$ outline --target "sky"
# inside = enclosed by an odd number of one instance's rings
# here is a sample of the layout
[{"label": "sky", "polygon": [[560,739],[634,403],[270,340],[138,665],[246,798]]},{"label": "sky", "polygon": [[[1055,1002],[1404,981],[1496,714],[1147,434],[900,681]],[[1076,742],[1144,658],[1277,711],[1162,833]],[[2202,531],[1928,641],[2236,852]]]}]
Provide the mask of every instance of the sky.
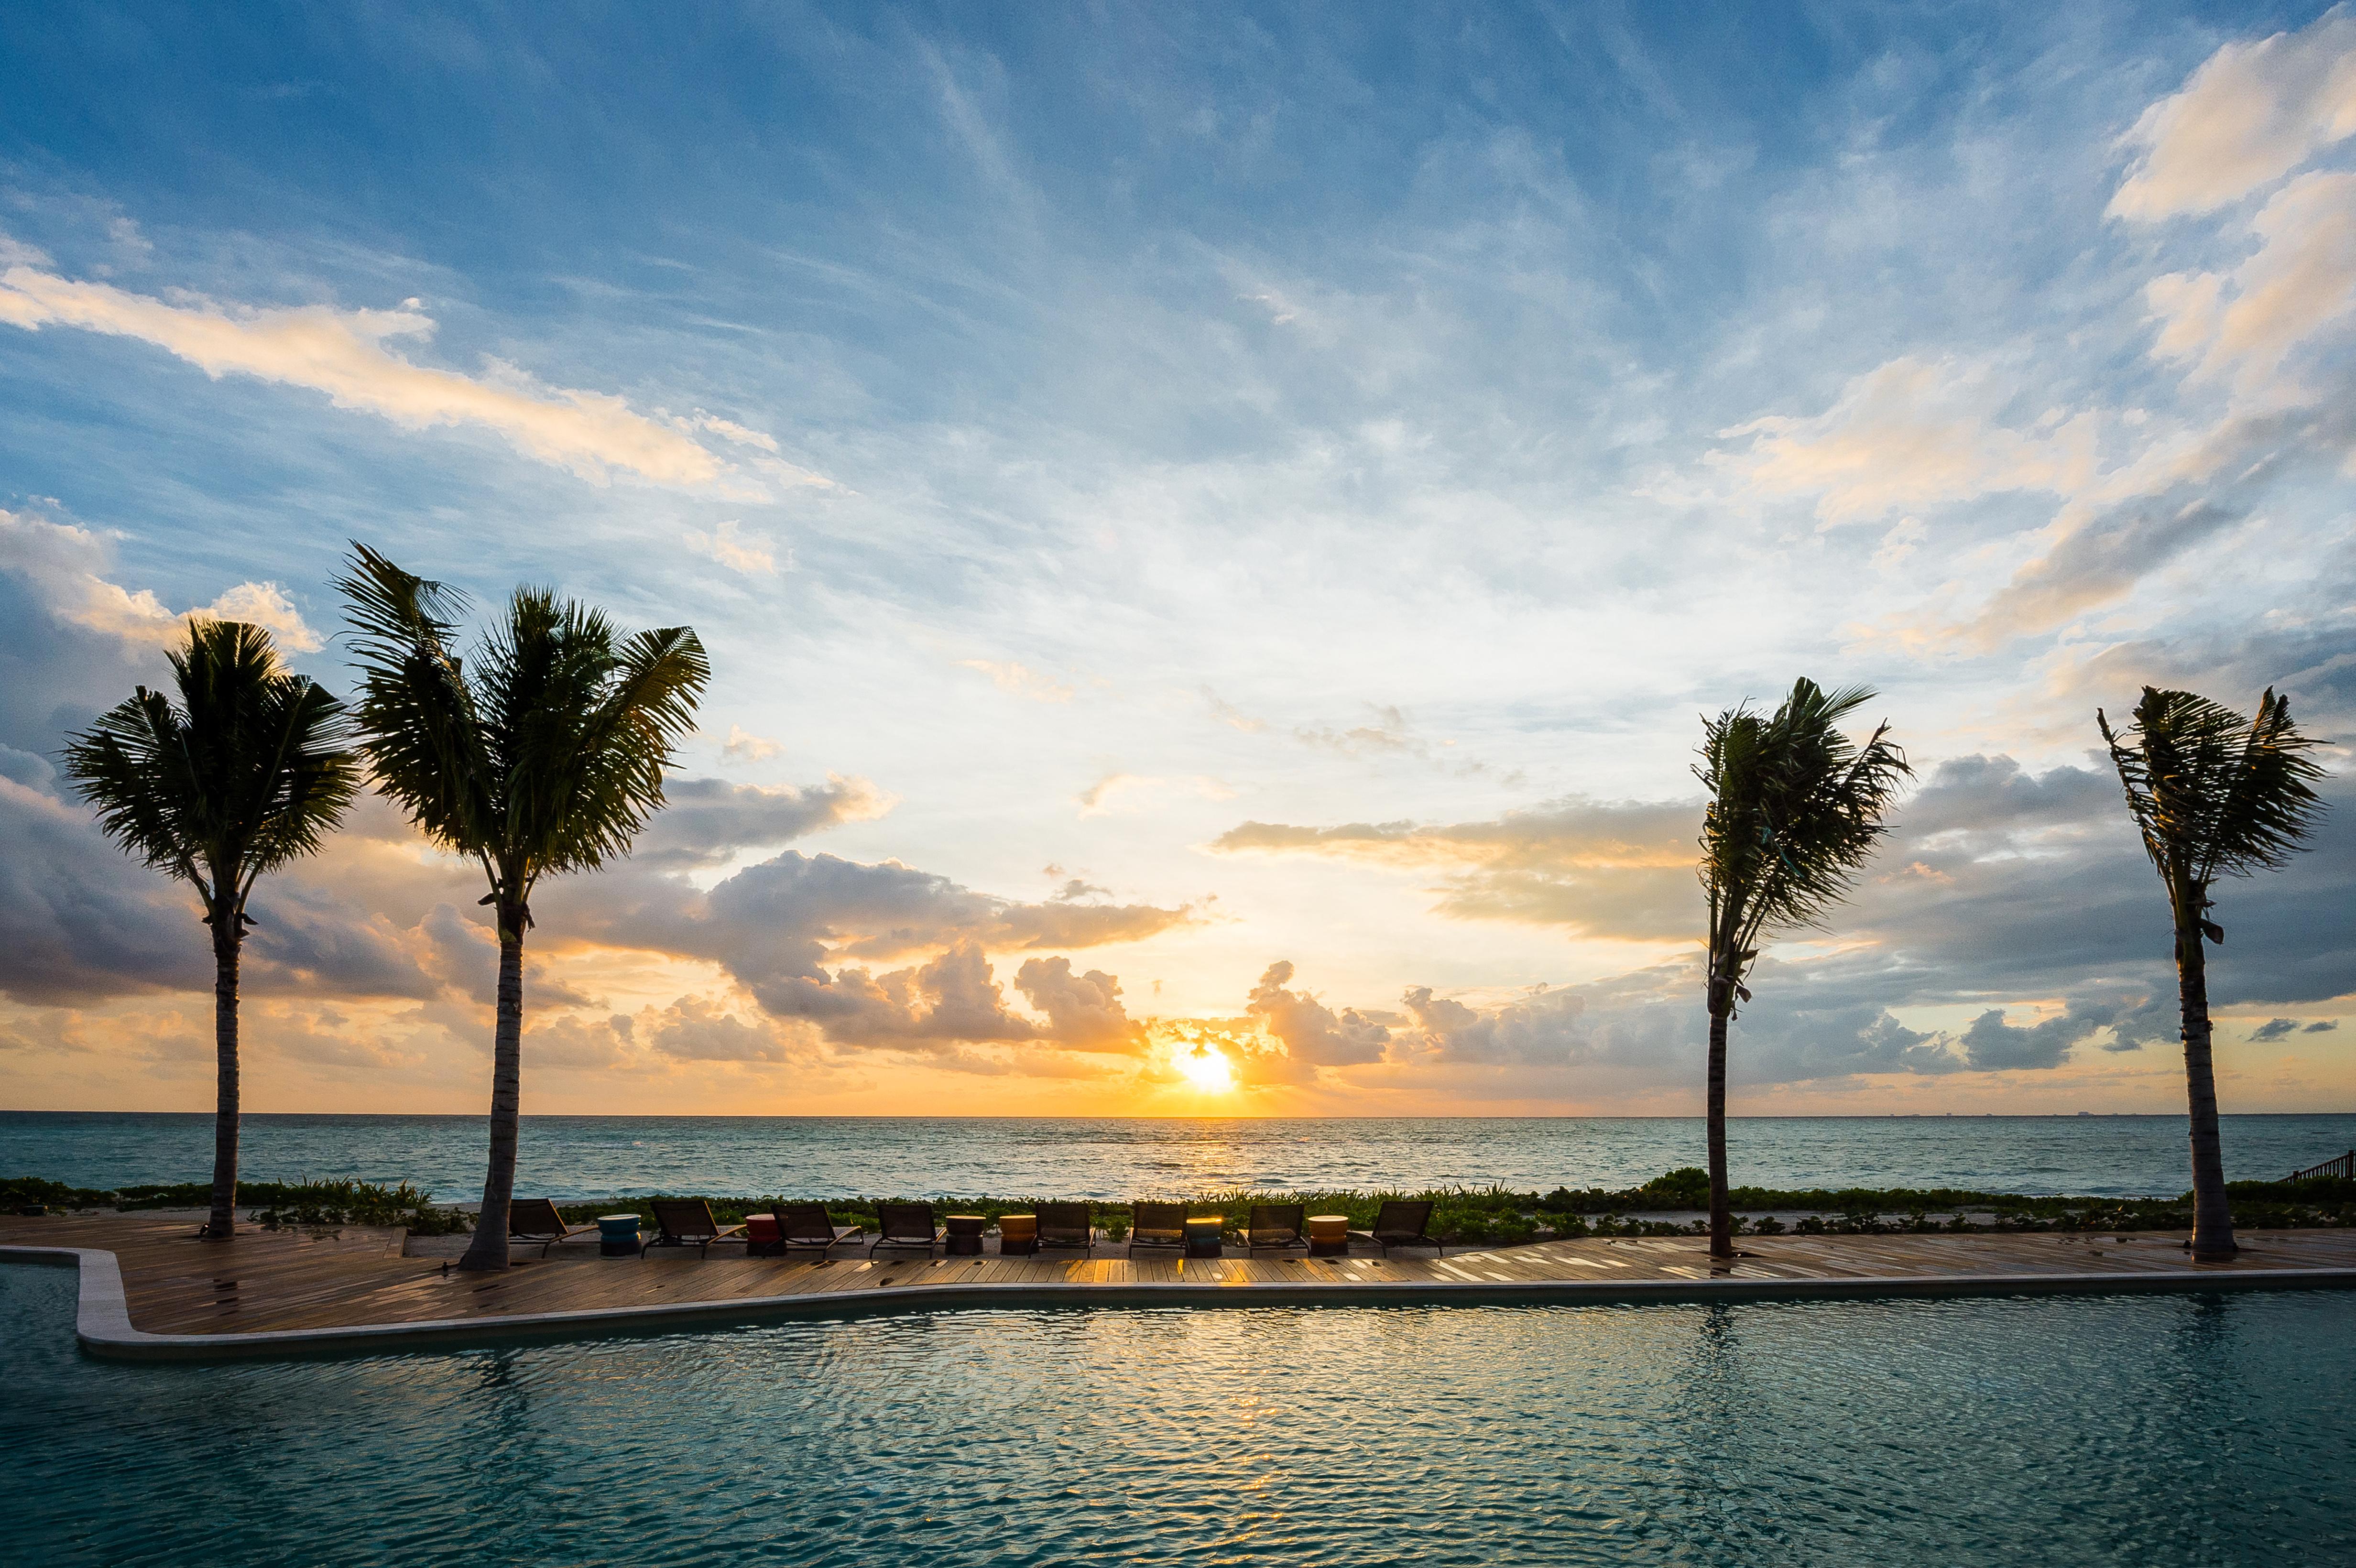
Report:
[{"label": "sky", "polygon": [[[1694,756],[1703,716],[1815,681],[1868,684],[1917,773],[1849,902],[1764,951],[1730,1044],[1735,1114],[2182,1111],[2169,914],[2094,728],[2158,682],[2249,708],[2272,685],[2326,748],[2328,823],[2292,868],[2222,887],[2210,975],[2227,1111],[2356,1110],[2356,11],[2311,5],[594,5],[151,7],[0,10],[0,1105],[206,1110],[213,1093],[209,952],[192,896],[109,845],[56,772],[63,738],[146,682],[192,613],[256,621],[305,675],[350,689],[335,579],[354,539],[470,594],[477,626],[518,584],[552,585],[636,626],[693,625],[715,668],[699,721],[631,858],[536,895],[524,1046],[526,1113],[1383,1115],[1698,1113],[1705,1045]],[[371,795],[320,854],[262,882],[244,971],[248,1110],[478,1112],[487,1101],[495,956],[479,869],[434,851]]]}]

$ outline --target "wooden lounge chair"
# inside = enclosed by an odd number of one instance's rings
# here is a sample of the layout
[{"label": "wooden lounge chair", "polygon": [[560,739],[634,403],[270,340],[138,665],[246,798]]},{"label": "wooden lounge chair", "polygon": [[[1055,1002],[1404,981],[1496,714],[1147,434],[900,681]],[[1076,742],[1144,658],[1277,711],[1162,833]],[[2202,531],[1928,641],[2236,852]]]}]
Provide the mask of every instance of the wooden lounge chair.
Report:
[{"label": "wooden lounge chair", "polygon": [[707,1256],[709,1246],[716,1242],[746,1240],[743,1224],[722,1228],[716,1223],[708,1203],[701,1200],[657,1200],[651,1202],[659,1233],[641,1245],[640,1256],[654,1247],[676,1248],[695,1245],[701,1257]]},{"label": "wooden lounge chair", "polygon": [[1248,1253],[1269,1249],[1307,1248],[1305,1204],[1256,1204],[1250,1207],[1248,1221],[1243,1231],[1243,1239]]},{"label": "wooden lounge chair", "polygon": [[879,1232],[876,1241],[870,1245],[870,1257],[882,1246],[921,1246],[928,1251],[946,1235],[945,1229],[937,1228],[930,1202],[915,1203],[878,1203]]},{"label": "wooden lounge chair", "polygon": [[1066,1202],[1063,1203],[1043,1203],[1036,1206],[1037,1237],[1036,1245],[1042,1251],[1050,1247],[1078,1250],[1085,1257],[1092,1249],[1095,1234],[1090,1209],[1086,1203]]},{"label": "wooden lounge chair", "polygon": [[1129,1239],[1129,1255],[1133,1256],[1138,1246],[1183,1250],[1186,1246],[1185,1225],[1188,1205],[1177,1202],[1139,1201],[1133,1204],[1132,1222]]},{"label": "wooden lounge chair", "polygon": [[1389,1200],[1383,1203],[1370,1232],[1350,1231],[1350,1239],[1366,1241],[1380,1247],[1385,1256],[1393,1246],[1430,1246],[1444,1257],[1444,1245],[1427,1232],[1432,1204],[1428,1200]]},{"label": "wooden lounge chair", "polygon": [[834,1226],[823,1202],[776,1203],[771,1210],[779,1233],[776,1242],[761,1243],[763,1253],[774,1255],[802,1248],[828,1253],[833,1246],[864,1233],[864,1226]]},{"label": "wooden lounge chair", "polygon": [[595,1234],[600,1228],[593,1221],[580,1226],[568,1226],[552,1200],[546,1199],[510,1199],[508,1221],[509,1245],[541,1244],[543,1258],[552,1246],[582,1235]]}]

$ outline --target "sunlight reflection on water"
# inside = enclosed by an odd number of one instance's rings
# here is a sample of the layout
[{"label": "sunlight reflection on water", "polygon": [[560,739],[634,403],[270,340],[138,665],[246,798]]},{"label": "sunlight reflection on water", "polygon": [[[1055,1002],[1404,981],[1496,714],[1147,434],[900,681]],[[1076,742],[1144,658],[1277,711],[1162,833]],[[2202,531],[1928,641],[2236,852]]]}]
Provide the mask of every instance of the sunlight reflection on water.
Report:
[{"label": "sunlight reflection on water", "polygon": [[[1503,1185],[1518,1190],[1631,1186],[1703,1157],[1703,1124],[1691,1118],[982,1119],[530,1116],[522,1121],[519,1178],[523,1192],[587,1201],[647,1191],[830,1196],[1128,1198],[1232,1188],[1302,1190]],[[1736,1118],[1729,1131],[1737,1179],[1762,1186],[1950,1186],[1993,1191],[2175,1196],[2190,1185],[2184,1119],[2158,1117]],[[241,1126],[247,1179],[339,1179],[412,1182],[451,1202],[480,1193],[485,1129],[480,1117],[247,1115]],[[211,1123],[209,1115],[0,1112],[0,1168],[94,1188],[200,1179],[210,1170]],[[2223,1116],[2221,1130],[2231,1173],[2272,1178],[2356,1145],[2356,1115]]]}]

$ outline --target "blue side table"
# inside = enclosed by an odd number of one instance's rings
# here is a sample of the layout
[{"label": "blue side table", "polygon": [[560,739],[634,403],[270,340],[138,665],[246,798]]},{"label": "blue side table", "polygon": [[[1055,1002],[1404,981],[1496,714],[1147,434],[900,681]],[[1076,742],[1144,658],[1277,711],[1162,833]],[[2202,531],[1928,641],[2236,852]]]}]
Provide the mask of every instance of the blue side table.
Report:
[{"label": "blue side table", "polygon": [[639,1217],[635,1213],[598,1216],[601,1256],[637,1256],[640,1251]]}]

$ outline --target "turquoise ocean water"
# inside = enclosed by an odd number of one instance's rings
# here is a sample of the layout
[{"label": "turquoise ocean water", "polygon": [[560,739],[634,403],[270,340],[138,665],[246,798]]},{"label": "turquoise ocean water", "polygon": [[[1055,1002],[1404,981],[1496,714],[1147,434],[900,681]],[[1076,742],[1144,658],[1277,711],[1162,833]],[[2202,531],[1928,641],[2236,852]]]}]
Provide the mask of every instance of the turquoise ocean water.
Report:
[{"label": "turquoise ocean water", "polygon": [[2356,1522],[2344,1496],[2356,1462],[2356,1326],[2342,1293],[1689,1307],[991,1311],[758,1327],[730,1332],[333,1362],[171,1369],[90,1362],[72,1348],[70,1273],[0,1267],[0,1448],[11,1456],[0,1557],[14,1564],[1602,1564],[2275,1565],[2356,1562]]},{"label": "turquoise ocean water", "polygon": [[[522,1125],[519,1190],[584,1201],[657,1189],[724,1195],[1073,1197],[1102,1200],[1249,1187],[1311,1190],[1502,1185],[1518,1190],[1626,1187],[1704,1158],[1703,1125],[1694,1118],[969,1119],[878,1117],[528,1116]],[[1734,1179],[1771,1187],[1909,1186],[2109,1196],[2174,1195],[2190,1188],[2185,1120],[2179,1116],[1737,1118],[1729,1130]],[[340,1179],[412,1182],[449,1202],[479,1195],[484,1168],[484,1121],[471,1116],[250,1115],[242,1125],[242,1172],[252,1179]],[[37,1176],[91,1188],[206,1179],[210,1175],[211,1118],[203,1115],[0,1112],[0,1176]],[[2222,1125],[2229,1177],[2271,1179],[2356,1147],[2356,1115],[2226,1115]]]}]

